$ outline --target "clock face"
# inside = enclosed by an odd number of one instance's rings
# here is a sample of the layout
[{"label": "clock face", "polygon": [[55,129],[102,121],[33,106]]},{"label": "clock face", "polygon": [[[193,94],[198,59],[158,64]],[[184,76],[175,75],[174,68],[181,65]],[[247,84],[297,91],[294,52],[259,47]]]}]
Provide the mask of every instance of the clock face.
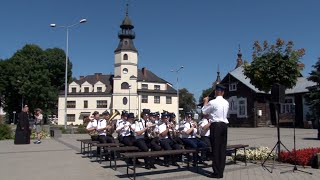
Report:
[{"label": "clock face", "polygon": [[123,71],[124,74],[127,74],[128,73],[128,69],[126,68],[124,68]]}]

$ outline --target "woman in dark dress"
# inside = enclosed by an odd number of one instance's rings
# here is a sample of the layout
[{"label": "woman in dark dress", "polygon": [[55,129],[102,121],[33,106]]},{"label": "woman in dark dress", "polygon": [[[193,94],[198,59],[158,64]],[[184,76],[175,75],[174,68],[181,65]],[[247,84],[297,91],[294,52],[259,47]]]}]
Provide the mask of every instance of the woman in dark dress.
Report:
[{"label": "woman in dark dress", "polygon": [[18,121],[16,130],[14,144],[30,144],[30,133],[31,135],[29,124],[29,112],[28,114],[29,109],[27,105],[26,104],[23,108],[22,112],[19,115],[19,121]]}]

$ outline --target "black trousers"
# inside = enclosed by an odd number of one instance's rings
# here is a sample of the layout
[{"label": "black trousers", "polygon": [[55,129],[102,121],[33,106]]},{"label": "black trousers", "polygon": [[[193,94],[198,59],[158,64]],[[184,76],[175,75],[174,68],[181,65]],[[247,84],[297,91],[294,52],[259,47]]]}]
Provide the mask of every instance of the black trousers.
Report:
[{"label": "black trousers", "polygon": [[151,148],[153,151],[160,151],[162,149],[160,143],[159,137],[155,137],[151,139],[146,140],[149,142],[150,142]]},{"label": "black trousers", "polygon": [[212,151],[213,160],[212,161],[212,168],[215,174],[220,175],[218,176],[223,176],[223,174],[225,167],[226,156],[227,138],[227,131],[228,127],[226,123],[220,122],[215,122],[211,124],[210,129],[210,135]]},{"label": "black trousers", "polygon": [[[167,139],[161,139],[160,142],[161,147],[165,150],[173,150],[182,149],[182,146],[176,143],[172,140],[169,138],[165,138]],[[165,163],[168,163],[169,159],[169,156],[165,156],[164,159]],[[173,160],[176,161],[177,161],[178,157],[177,156],[173,156]]]},{"label": "black trousers", "polygon": [[136,142],[136,140],[134,136],[123,136],[125,137],[121,136],[120,137],[119,139],[120,143],[121,143],[125,145],[126,146],[134,146]]},{"label": "black trousers", "polygon": [[[151,147],[151,146],[150,142],[146,141],[143,137],[143,139],[137,139],[135,144],[140,150],[144,152],[148,152],[150,147]],[[144,160],[146,165],[149,164],[154,164],[154,158],[148,157],[144,158]]]},{"label": "black trousers", "polygon": [[[211,147],[211,141],[209,136],[201,136],[201,141],[202,141],[206,144],[207,144],[208,147]],[[212,158],[212,154],[211,151],[208,150],[206,153],[206,159],[208,160]]]}]

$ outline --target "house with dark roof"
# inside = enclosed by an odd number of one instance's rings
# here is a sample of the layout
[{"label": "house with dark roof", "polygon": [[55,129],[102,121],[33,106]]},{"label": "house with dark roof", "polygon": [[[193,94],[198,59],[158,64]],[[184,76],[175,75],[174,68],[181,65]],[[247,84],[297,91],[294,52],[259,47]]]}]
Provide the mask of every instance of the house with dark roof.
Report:
[{"label": "house with dark roof", "polygon": [[[138,51],[134,44],[135,32],[133,31],[134,27],[126,11],[126,15],[120,26],[121,29],[118,34],[119,43],[114,52],[114,74],[108,74],[96,73],[92,75],[82,76],[78,79],[70,83],[68,87],[67,104],[67,124],[83,124],[83,118],[90,115],[93,111],[97,111],[101,113],[107,110],[110,112],[116,110],[120,112],[124,110],[134,113],[138,118],[143,109],[150,109],[151,112],[161,112],[164,110],[178,114],[177,109],[177,90],[175,90],[169,82],[161,78],[146,68],[138,69]],[[64,112],[65,104],[64,91],[59,95],[58,112],[58,124],[64,124],[65,110]]]},{"label": "house with dark roof", "polygon": [[[276,124],[275,119],[275,105],[271,101],[271,93],[266,93],[257,89],[254,85],[250,83],[250,79],[245,76],[243,72],[242,55],[239,47],[239,49],[236,67],[225,76],[220,83],[225,85],[227,87],[224,96],[229,102],[229,109],[228,118],[231,126],[244,127],[262,127]],[[301,127],[306,123],[309,110],[308,106],[306,105],[304,96],[308,91],[307,87],[314,86],[313,82],[309,81],[304,77],[298,77],[296,84],[293,88],[285,90],[285,103],[281,103],[278,107],[280,125],[285,126],[289,125],[291,126],[294,119],[297,126]]]}]

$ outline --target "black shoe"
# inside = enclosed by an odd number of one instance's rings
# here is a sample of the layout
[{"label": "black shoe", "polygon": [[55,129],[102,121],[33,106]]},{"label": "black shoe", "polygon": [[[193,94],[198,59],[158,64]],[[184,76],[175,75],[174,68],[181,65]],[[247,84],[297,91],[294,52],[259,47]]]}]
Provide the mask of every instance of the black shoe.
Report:
[{"label": "black shoe", "polygon": [[208,164],[207,163],[203,161],[199,161],[199,164],[203,164],[204,166],[208,166]]},{"label": "black shoe", "polygon": [[149,166],[153,169],[157,169],[157,166],[156,168],[154,164],[152,164]]},{"label": "black shoe", "polygon": [[217,173],[212,173],[210,177],[213,178],[217,178],[218,179],[223,178],[223,175],[215,174]]},{"label": "black shoe", "polygon": [[172,162],[172,165],[174,166],[178,166],[180,165],[176,162]]},{"label": "black shoe", "polygon": [[170,166],[169,163],[164,163],[164,164],[165,167],[169,167]]},{"label": "black shoe", "polygon": [[151,170],[149,169],[151,169],[150,165],[145,165],[145,169]]},{"label": "black shoe", "polygon": [[141,165],[141,162],[138,160],[136,160],[135,164],[137,165]]}]

